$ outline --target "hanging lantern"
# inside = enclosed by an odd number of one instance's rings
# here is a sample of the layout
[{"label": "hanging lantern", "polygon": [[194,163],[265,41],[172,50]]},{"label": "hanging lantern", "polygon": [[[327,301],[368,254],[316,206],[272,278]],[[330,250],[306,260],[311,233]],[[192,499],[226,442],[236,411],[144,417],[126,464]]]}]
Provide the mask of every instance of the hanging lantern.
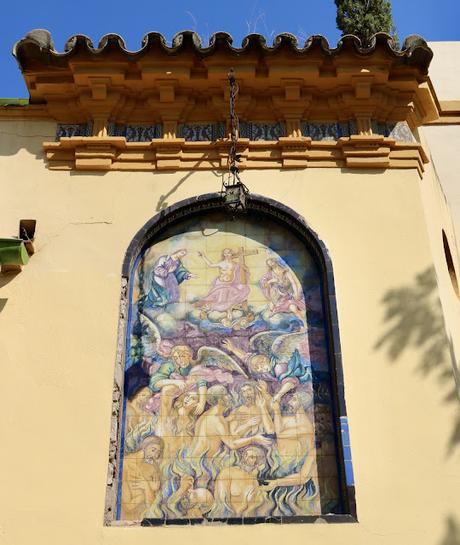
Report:
[{"label": "hanging lantern", "polygon": [[245,212],[246,208],[246,202],[249,191],[240,179],[239,174],[239,169],[236,163],[240,162],[240,155],[237,154],[237,145],[239,133],[239,121],[235,109],[235,102],[239,91],[239,87],[235,78],[234,70],[230,69],[228,76],[230,91],[230,98],[229,103],[230,111],[231,133],[231,146],[229,152],[229,163],[227,179],[224,178],[222,190],[225,204],[229,211],[233,213],[237,211]]},{"label": "hanging lantern", "polygon": [[240,181],[232,185],[228,184],[224,185],[225,189],[224,195],[225,205],[232,211],[244,211],[246,208],[246,197],[249,191],[245,185]]}]

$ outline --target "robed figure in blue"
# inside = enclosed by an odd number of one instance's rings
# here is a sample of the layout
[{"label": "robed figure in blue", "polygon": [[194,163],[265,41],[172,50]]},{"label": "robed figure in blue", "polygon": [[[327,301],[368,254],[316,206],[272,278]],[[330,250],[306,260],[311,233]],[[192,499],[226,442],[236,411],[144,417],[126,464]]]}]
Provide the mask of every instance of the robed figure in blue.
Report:
[{"label": "robed figure in blue", "polygon": [[182,249],[168,255],[161,256],[156,262],[152,270],[150,288],[148,293],[145,297],[143,303],[144,307],[163,307],[171,303],[178,303],[180,298],[179,285],[185,280],[187,280],[193,276],[183,265],[181,260],[186,256],[188,250]]}]

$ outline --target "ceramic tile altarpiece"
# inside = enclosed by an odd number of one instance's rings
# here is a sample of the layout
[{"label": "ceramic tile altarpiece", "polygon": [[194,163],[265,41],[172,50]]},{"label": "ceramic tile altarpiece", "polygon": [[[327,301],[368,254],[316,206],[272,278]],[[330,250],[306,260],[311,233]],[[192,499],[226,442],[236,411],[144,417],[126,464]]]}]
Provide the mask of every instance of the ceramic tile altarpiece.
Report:
[{"label": "ceramic tile altarpiece", "polygon": [[209,519],[243,521],[286,517],[301,522],[305,517],[342,512],[337,454],[337,432],[333,416],[332,387],[320,269],[302,241],[282,225],[252,221],[248,215],[237,222],[219,212],[212,212],[172,227],[139,255],[132,273],[126,359],[117,518],[124,521],[178,521]]}]

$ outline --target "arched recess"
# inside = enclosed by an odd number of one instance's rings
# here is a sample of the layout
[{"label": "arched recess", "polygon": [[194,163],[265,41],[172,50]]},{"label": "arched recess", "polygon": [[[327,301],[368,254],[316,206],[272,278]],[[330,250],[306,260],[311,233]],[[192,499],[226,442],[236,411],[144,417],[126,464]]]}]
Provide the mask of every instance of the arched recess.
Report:
[{"label": "arched recess", "polygon": [[444,230],[442,230],[442,235],[444,252],[446,261],[446,265],[448,270],[452,285],[454,291],[457,297],[460,298],[460,293],[458,281],[453,259],[449,243],[448,238]]},{"label": "arched recess", "polygon": [[[218,192],[182,201],[159,212],[138,231],[126,253],[122,270],[122,285],[105,516],[105,524],[185,524],[210,520],[237,523],[278,522],[356,522],[353,476],[344,393],[340,342],[332,264],[325,245],[300,215],[278,202],[252,193],[247,199],[247,213],[231,218]],[[210,430],[222,416],[225,429],[218,447],[219,467],[213,467],[196,440],[207,433],[197,429],[204,421]],[[174,288],[158,286],[153,268],[163,265],[172,248],[176,253],[180,247],[188,252],[175,257],[176,263],[165,276],[182,267]],[[168,289],[182,289],[192,277],[204,278],[200,297],[193,296],[185,311],[179,309],[179,296],[167,303]],[[305,297],[307,290],[295,256],[303,255],[316,276],[311,288],[320,294],[317,306]],[[244,510],[230,493],[232,479],[242,482],[241,471],[254,476],[243,480],[255,499]],[[135,479],[154,480],[157,488],[145,502],[126,485]],[[213,261],[196,244],[197,237],[209,237],[218,232],[225,242],[215,243]],[[214,256],[225,247],[232,248],[230,280]],[[193,254],[203,262],[202,269],[191,277],[183,263]],[[252,290],[257,292],[257,305],[240,292],[252,277]],[[273,344],[283,336],[290,348],[276,351]],[[187,414],[189,431],[179,430],[180,414]],[[221,304],[223,290],[226,298],[234,297],[230,310]],[[253,399],[245,399],[242,388],[249,381]],[[269,349],[262,348],[259,339],[273,335]],[[170,334],[164,324],[170,313],[174,324]],[[228,393],[227,407],[214,411]],[[194,403],[194,410],[188,414],[183,403]],[[256,363],[264,353],[266,368]],[[293,428],[293,416],[300,428],[289,435]],[[201,466],[195,465],[196,453],[201,455]],[[180,355],[176,345],[189,346]],[[135,351],[138,341],[142,345],[141,356]],[[150,476],[138,473],[139,463]],[[245,429],[245,418],[256,427]],[[254,270],[245,262],[252,255]],[[296,284],[300,289],[298,298],[293,296]],[[199,221],[201,232],[191,230]],[[146,338],[151,340],[146,358]],[[212,442],[218,432],[211,430]],[[244,269],[249,276],[241,281]],[[216,350],[225,353],[222,361]],[[181,371],[180,357],[186,360]],[[223,361],[229,355],[234,363]],[[196,370],[197,379],[190,378]]]}]

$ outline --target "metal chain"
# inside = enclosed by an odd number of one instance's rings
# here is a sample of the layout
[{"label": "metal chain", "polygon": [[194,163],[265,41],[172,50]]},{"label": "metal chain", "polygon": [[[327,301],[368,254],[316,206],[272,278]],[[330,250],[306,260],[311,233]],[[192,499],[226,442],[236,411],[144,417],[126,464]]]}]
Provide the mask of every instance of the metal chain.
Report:
[{"label": "metal chain", "polygon": [[229,168],[230,178],[238,177],[239,169],[237,165],[239,158],[237,154],[237,145],[239,133],[239,120],[235,110],[235,102],[239,92],[239,86],[236,80],[233,68],[231,68],[228,74],[228,78],[230,87],[229,105],[231,128],[231,146],[229,152]]},{"label": "metal chain", "polygon": [[239,168],[237,164],[241,160],[241,156],[237,152],[237,147],[239,135],[239,120],[235,108],[235,104],[239,91],[239,86],[236,80],[233,68],[228,72],[228,78],[230,91],[229,100],[229,105],[231,129],[230,137],[231,143],[229,151],[228,164],[228,175],[226,180],[223,176],[223,183],[222,192],[227,208],[234,214],[237,210],[241,211],[245,211],[246,207],[246,196],[249,192],[248,188],[241,181],[239,175]]}]

